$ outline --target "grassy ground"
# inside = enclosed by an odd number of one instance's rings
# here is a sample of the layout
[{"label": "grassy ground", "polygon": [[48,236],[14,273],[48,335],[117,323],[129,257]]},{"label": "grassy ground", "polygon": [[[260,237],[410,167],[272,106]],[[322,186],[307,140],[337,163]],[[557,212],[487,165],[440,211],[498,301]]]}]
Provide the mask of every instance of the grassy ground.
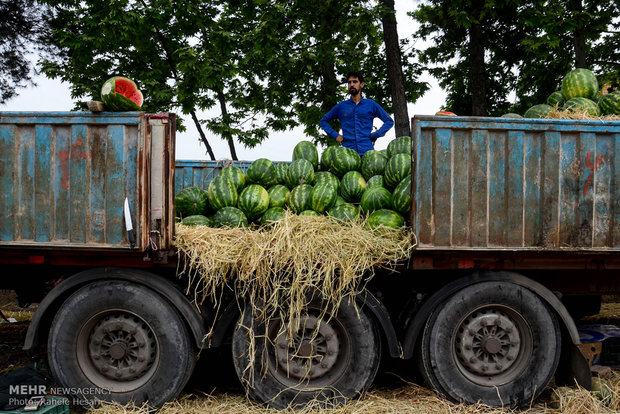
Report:
[{"label": "grassy ground", "polygon": [[[610,386],[610,393],[613,399],[605,404],[595,395],[582,389],[559,389],[550,387],[543,392],[542,396],[529,406],[519,410],[495,408],[479,405],[452,404],[424,387],[402,380],[397,374],[383,373],[377,381],[377,385],[359,400],[352,401],[345,406],[327,410],[310,408],[295,413],[347,414],[392,413],[472,414],[509,413],[538,413],[542,414],[561,413],[571,414],[594,413],[620,413],[620,370],[615,370],[607,380]],[[220,350],[205,354],[186,390],[178,399],[164,406],[160,414],[193,414],[204,413],[233,414],[270,414],[282,412],[269,409],[248,400],[234,377],[231,365],[219,365],[215,370],[209,361],[226,360],[226,353]],[[41,369],[45,372],[46,365],[44,351],[26,353],[21,349],[28,322],[32,317],[35,307],[23,310],[16,306],[14,294],[0,290],[0,308],[7,317],[12,317],[21,323],[0,325],[0,375],[22,366],[39,362]],[[604,303],[601,313],[595,317],[585,318],[586,323],[618,324],[620,320],[620,300]],[[105,414],[120,413],[145,414],[149,411],[144,408],[109,404],[90,411],[89,414]]]}]

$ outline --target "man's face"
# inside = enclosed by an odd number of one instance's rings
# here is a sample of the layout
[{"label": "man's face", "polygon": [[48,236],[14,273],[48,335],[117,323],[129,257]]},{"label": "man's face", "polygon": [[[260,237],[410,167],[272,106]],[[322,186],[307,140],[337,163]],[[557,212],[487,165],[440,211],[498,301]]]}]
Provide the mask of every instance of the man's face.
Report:
[{"label": "man's face", "polygon": [[356,77],[351,77],[347,80],[349,93],[352,95],[356,95],[360,92],[364,85],[364,83],[359,81],[360,80]]}]

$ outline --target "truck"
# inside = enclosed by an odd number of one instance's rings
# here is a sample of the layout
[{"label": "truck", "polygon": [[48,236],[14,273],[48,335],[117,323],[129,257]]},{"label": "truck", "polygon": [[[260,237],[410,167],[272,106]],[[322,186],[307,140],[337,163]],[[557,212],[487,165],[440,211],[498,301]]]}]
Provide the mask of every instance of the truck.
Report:
[{"label": "truck", "polygon": [[[176,271],[183,259],[174,248],[175,221],[174,195],[187,186],[205,187],[229,162],[175,160],[175,114],[63,112],[0,112],[0,257],[2,289],[15,289],[21,304],[39,303],[26,334],[24,349],[47,346],[49,367],[58,384],[80,398],[151,404],[156,407],[178,396],[190,377],[201,349],[231,347],[234,368],[252,398],[277,408],[301,406],[316,398],[337,402],[360,395],[371,386],[381,363],[392,360],[418,371],[429,386],[451,400],[500,406],[529,404],[549,383],[591,385],[590,367],[580,348],[576,318],[599,312],[601,295],[619,293],[620,247],[620,121],[421,116],[412,117],[412,180],[409,224],[418,241],[410,257],[391,270],[379,269],[360,294],[341,303],[331,319],[310,306],[302,318],[307,330],[291,338],[254,321],[238,299],[224,295],[221,304],[197,303]],[[258,333],[252,375],[248,380],[248,330]],[[312,370],[304,369],[309,359],[315,361]],[[233,164],[247,169],[248,161]]]}]

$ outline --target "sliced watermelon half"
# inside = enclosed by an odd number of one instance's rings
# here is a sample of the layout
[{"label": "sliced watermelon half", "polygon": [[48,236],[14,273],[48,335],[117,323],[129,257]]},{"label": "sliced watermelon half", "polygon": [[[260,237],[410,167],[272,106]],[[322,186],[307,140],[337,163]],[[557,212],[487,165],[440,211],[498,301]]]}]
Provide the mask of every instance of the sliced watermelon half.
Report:
[{"label": "sliced watermelon half", "polygon": [[132,80],[121,76],[117,76],[107,80],[103,85],[101,91],[101,96],[102,100],[110,110],[117,111],[140,110],[143,102],[143,95]]}]

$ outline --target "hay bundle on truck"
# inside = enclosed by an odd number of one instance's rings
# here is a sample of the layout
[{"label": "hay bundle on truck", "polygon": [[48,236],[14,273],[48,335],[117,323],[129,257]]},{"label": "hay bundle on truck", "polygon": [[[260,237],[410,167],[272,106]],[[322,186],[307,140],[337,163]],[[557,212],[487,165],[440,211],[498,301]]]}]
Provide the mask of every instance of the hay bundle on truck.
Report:
[{"label": "hay bundle on truck", "polygon": [[[328,404],[359,396],[371,386],[382,358],[417,359],[426,383],[451,400],[516,406],[530,403],[555,376],[555,383],[590,385],[590,369],[581,352],[574,317],[597,312],[601,294],[618,293],[617,273],[620,266],[620,121],[486,118],[414,116],[412,138],[398,138],[386,151],[358,160],[350,153],[330,146],[317,160],[310,145],[302,144],[288,163],[236,162],[225,172],[223,162],[174,161],[175,115],[135,113],[0,113],[0,118],[0,258],[3,288],[16,289],[21,302],[40,302],[26,336],[25,349],[47,344],[50,367],[58,383],[81,397],[161,405],[179,394],[191,374],[199,351],[232,343],[234,367],[251,397],[274,407],[301,406],[313,401]],[[175,222],[174,199],[180,192],[184,213],[178,214],[185,224]]]}]

